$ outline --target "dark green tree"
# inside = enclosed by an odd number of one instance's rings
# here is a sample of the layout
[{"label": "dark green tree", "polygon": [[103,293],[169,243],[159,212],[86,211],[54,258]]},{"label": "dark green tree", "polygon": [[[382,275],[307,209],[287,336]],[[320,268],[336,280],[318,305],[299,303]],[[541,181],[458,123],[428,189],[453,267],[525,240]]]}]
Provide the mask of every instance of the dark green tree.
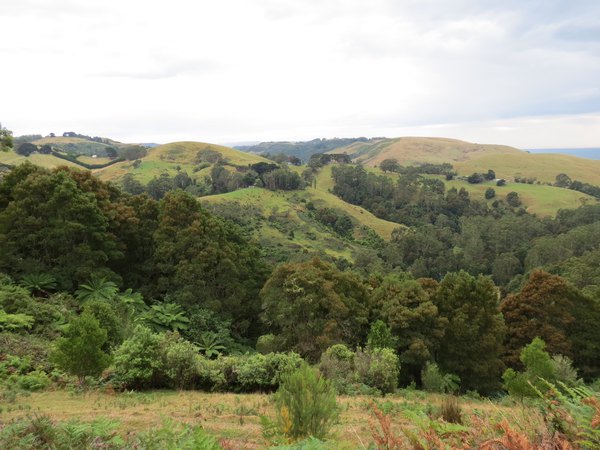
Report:
[{"label": "dark green tree", "polygon": [[371,298],[372,312],[375,318],[382,320],[389,325],[397,344],[395,348],[400,356],[404,376],[408,379],[418,379],[425,362],[433,359],[435,352],[444,333],[445,319],[439,317],[438,310],[421,284],[408,276],[388,275],[372,293]]},{"label": "dark green tree", "polygon": [[209,309],[219,314],[224,318],[231,319],[237,333],[246,334],[258,333],[259,324],[257,319],[260,308],[258,293],[266,278],[265,269],[258,248],[245,239],[237,227],[230,223],[220,220],[202,208],[196,199],[188,193],[178,190],[169,193],[160,203],[158,228],[154,234],[155,252],[155,267],[157,278],[156,296],[163,297],[168,294],[172,300],[188,310],[198,307]]},{"label": "dark green tree", "polygon": [[342,272],[332,265],[315,258],[308,262],[292,264],[284,264],[275,269],[261,292],[262,306],[263,310],[262,319],[271,328],[272,332],[281,338],[286,349],[293,350],[313,361],[317,361],[324,350],[335,343],[345,343],[353,346],[365,341],[368,323],[367,290],[358,276],[347,272]]},{"label": "dark green tree", "polygon": [[494,198],[496,194],[495,190],[492,188],[487,188],[485,192],[485,198],[489,200],[490,199]]},{"label": "dark green tree", "polygon": [[396,159],[385,159],[379,164],[379,168],[385,172],[398,172],[400,168],[400,165]]},{"label": "dark green tree", "polygon": [[25,163],[12,170],[0,183],[0,269],[19,277],[32,273],[47,273],[55,278],[59,288],[70,289],[89,277],[90,273],[103,273],[110,277],[116,277],[107,267],[108,261],[122,256],[114,235],[109,232],[111,225],[95,196],[80,189],[76,180],[70,175],[76,172],[58,169],[53,172]]},{"label": "dark green tree", "polygon": [[446,318],[448,322],[435,359],[443,371],[459,375],[462,389],[474,389],[485,393],[498,388],[500,379],[504,366],[500,358],[505,330],[504,322],[499,309],[497,289],[489,277],[482,276],[474,277],[463,271],[446,275],[440,284],[433,301],[438,308],[440,316]]}]

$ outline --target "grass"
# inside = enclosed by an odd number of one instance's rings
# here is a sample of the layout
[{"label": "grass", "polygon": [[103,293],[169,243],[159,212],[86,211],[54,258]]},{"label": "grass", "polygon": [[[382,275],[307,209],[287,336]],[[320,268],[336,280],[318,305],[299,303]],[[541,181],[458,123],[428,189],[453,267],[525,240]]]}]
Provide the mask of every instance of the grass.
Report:
[{"label": "grass", "polygon": [[517,192],[523,204],[529,212],[534,213],[542,217],[555,216],[559,209],[572,209],[587,203],[596,203],[596,199],[588,195],[576,191],[544,185],[516,183],[509,182],[504,186],[498,187],[495,182],[491,181],[478,184],[471,184],[465,181],[459,180],[446,181],[447,189],[454,187],[457,189],[464,188],[469,192],[471,199],[483,200],[485,191],[490,187],[494,189],[496,193],[496,197],[487,201],[490,205],[495,200],[504,200],[507,194],[512,191]]},{"label": "grass", "polygon": [[[202,425],[205,430],[220,439],[227,439],[232,448],[265,448],[269,444],[262,435],[259,415],[273,416],[274,412],[270,396],[263,394],[206,393],[195,391],[155,391],[144,393],[124,393],[118,394],[93,391],[84,394],[61,391],[48,391],[17,398],[16,402],[5,406],[0,414],[0,422],[33,414],[45,414],[58,421],[77,418],[85,422],[91,421],[100,416],[119,421],[121,435],[160,426],[165,418],[170,418],[177,422]],[[341,412],[339,423],[333,427],[331,439],[337,443],[335,448],[350,449],[367,447],[372,441],[369,422],[372,418],[372,402],[378,403],[378,408],[391,415],[394,424],[408,424],[407,417],[428,412],[435,415],[442,403],[443,396],[415,391],[403,391],[385,398],[368,396],[338,397]],[[486,424],[498,423],[502,418],[508,418],[516,426],[533,432],[543,421],[536,409],[526,407],[506,406],[486,400],[473,400],[461,397],[460,402],[464,417],[476,416],[483,419]]]},{"label": "grass", "polygon": [[559,154],[532,154],[507,146],[470,143],[453,139],[418,137],[402,137],[404,138],[387,139],[366,143],[357,143],[332,151],[332,153],[347,153],[356,160],[372,167],[378,166],[384,159],[393,158],[405,165],[421,162],[442,163],[452,163],[460,175],[469,175],[474,172],[485,172],[489,169],[495,170],[497,176],[511,180],[516,176],[533,177],[542,182],[553,182],[559,173],[566,173],[573,179],[600,186],[600,161]]},{"label": "grass", "polygon": [[12,152],[0,152],[0,163],[11,165],[17,165],[22,163],[28,161],[39,166],[51,169],[60,166],[68,166],[82,169],[82,167],[72,162],[55,157],[51,155],[39,154],[34,154],[27,157],[19,155],[17,153],[10,151]]},{"label": "grass", "polygon": [[586,159],[568,155],[552,154],[531,154],[524,152],[504,155],[496,154],[483,155],[475,159],[454,164],[457,171],[463,175],[468,175],[474,172],[486,172],[489,168],[495,171],[497,177],[512,180],[516,176],[534,177],[540,182],[554,182],[557,174],[566,173],[573,179],[600,186],[600,161]]},{"label": "grass", "polygon": [[176,142],[159,146],[148,150],[148,155],[141,160],[141,164],[137,168],[133,168],[133,162],[127,161],[94,171],[98,177],[106,181],[113,181],[118,182],[126,173],[132,173],[136,179],[144,184],[164,172],[168,173],[173,177],[177,172],[177,168],[184,170],[193,178],[198,178],[210,173],[210,168],[194,173],[193,169],[197,165],[196,158],[198,151],[206,149],[217,151],[222,155],[226,162],[236,166],[245,166],[260,162],[269,162],[265,158],[226,147],[217,145],[198,142]]}]

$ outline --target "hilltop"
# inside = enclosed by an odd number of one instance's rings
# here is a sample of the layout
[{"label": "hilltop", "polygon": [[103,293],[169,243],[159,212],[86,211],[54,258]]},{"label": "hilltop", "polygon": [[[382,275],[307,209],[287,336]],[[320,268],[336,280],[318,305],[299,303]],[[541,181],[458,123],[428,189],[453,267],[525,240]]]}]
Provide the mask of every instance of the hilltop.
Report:
[{"label": "hilltop", "polygon": [[238,145],[234,146],[235,149],[247,152],[261,154],[269,154],[273,155],[280,154],[296,157],[305,162],[309,159],[311,155],[318,153],[325,153],[341,147],[345,147],[357,143],[368,143],[374,140],[363,137],[357,138],[350,138],[316,139],[308,141],[285,141],[263,142],[253,145]]}]

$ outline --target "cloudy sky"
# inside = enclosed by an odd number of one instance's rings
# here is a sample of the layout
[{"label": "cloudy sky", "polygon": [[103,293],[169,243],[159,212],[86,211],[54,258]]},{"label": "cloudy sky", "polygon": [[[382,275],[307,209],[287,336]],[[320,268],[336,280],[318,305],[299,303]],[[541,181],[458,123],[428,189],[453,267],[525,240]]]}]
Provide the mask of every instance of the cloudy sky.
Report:
[{"label": "cloudy sky", "polygon": [[600,0],[210,0],[0,0],[0,122],[17,134],[73,131],[131,142],[160,142],[194,140],[223,143],[269,140],[301,140],[319,137],[390,136],[446,136],[478,142],[503,143],[521,147],[600,147]]}]

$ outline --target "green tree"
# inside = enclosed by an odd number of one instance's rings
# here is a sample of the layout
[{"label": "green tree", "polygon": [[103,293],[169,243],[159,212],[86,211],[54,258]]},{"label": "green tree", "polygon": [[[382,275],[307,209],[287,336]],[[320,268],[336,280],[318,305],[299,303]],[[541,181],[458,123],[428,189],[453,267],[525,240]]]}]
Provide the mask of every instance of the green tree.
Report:
[{"label": "green tree", "polygon": [[12,132],[4,127],[3,127],[0,122],[0,151],[7,151],[13,148],[13,143]]},{"label": "green tree", "polygon": [[403,375],[409,379],[417,379],[425,362],[432,359],[443,335],[446,319],[440,317],[437,308],[426,291],[420,283],[406,276],[388,275],[373,292],[371,296],[372,314],[377,318],[389,325],[397,344],[395,348],[399,354],[403,369]]},{"label": "green tree", "polygon": [[501,309],[508,328],[507,333],[505,361],[510,367],[520,368],[518,357],[522,348],[536,337],[543,339],[550,353],[563,355],[573,359],[575,365],[586,379],[596,377],[600,372],[600,328],[596,325],[600,319],[600,302],[587,297],[561,277],[537,269],[531,275],[519,293],[515,295],[510,295],[502,301]]},{"label": "green tree", "polygon": [[367,339],[367,347],[372,349],[379,348],[386,348],[395,349],[396,345],[396,340],[387,324],[381,320],[377,320],[371,324],[371,327]]},{"label": "green tree", "polygon": [[308,262],[292,264],[284,264],[275,269],[261,292],[263,312],[262,319],[271,328],[272,332],[281,338],[286,348],[297,352],[313,361],[317,361],[324,350],[334,344],[341,343],[356,345],[364,340],[368,322],[367,291],[360,278],[354,274],[339,271],[336,267],[315,258]]},{"label": "green tree", "polygon": [[55,290],[57,286],[55,278],[51,275],[46,273],[33,273],[24,276],[21,281],[20,285],[28,290],[33,296],[40,297],[44,297],[49,295],[50,291]]},{"label": "green tree", "polygon": [[110,364],[110,356],[101,349],[107,340],[107,331],[99,326],[99,322],[90,314],[84,313],[69,324],[64,336],[56,341],[54,352],[52,354],[52,359],[58,366],[69,374],[77,376],[81,385],[85,385],[85,376],[97,376]]},{"label": "green tree", "polygon": [[456,374],[461,378],[461,387],[467,390],[472,389],[487,392],[497,388],[503,368],[501,359],[502,343],[506,331],[502,315],[499,310],[497,289],[490,278],[481,275],[476,278],[463,271],[446,275],[440,284],[434,300],[441,316],[446,318],[448,322],[435,359],[444,372]]},{"label": "green tree", "polygon": [[485,192],[485,198],[489,200],[490,199],[494,198],[496,195],[496,193],[494,189],[492,188],[487,188]]},{"label": "green tree", "polygon": [[83,311],[96,319],[102,329],[106,330],[107,334],[107,338],[105,343],[101,348],[108,353],[122,343],[124,336],[124,324],[118,314],[118,308],[115,303],[102,300],[88,300],[83,307]]},{"label": "green tree", "polygon": [[571,186],[572,182],[571,178],[566,174],[565,173],[561,173],[556,176],[554,185],[558,187],[567,188]]},{"label": "green tree", "polygon": [[513,191],[514,192],[509,192],[506,197],[507,204],[513,207],[518,207],[522,205],[522,203],[519,197],[518,193]]},{"label": "green tree", "polygon": [[282,382],[275,396],[276,422],[269,427],[277,433],[281,433],[290,440],[297,441],[310,436],[320,439],[326,437],[330,429],[337,419],[339,412],[337,405],[335,391],[330,382],[323,377],[319,372],[304,363],[299,369],[282,377]]},{"label": "green tree", "polygon": [[400,165],[396,159],[385,159],[380,163],[379,168],[385,172],[398,172],[400,168]]},{"label": "green tree", "polygon": [[239,334],[251,334],[257,336],[262,334],[257,319],[260,308],[258,293],[265,280],[266,271],[258,248],[246,240],[236,226],[217,218],[202,208],[195,197],[178,189],[169,193],[160,203],[158,226],[153,236],[156,248],[154,257],[158,288],[157,297],[169,295],[172,301],[181,305],[188,310],[199,307],[212,310],[226,319],[231,319],[235,332]]},{"label": "green tree", "polygon": [[115,278],[115,274],[107,267],[109,260],[116,260],[122,257],[117,237],[109,231],[113,226],[110,219],[104,214],[103,207],[116,208],[111,198],[104,198],[102,205],[94,194],[79,187],[77,182],[88,183],[85,187],[93,188],[92,183],[103,187],[100,181],[88,179],[76,172],[61,168],[50,171],[26,163],[17,166],[0,181],[0,269],[19,277],[33,273],[46,273],[55,278],[59,288],[69,290],[88,277],[90,273],[101,273]]},{"label": "green tree", "polygon": [[185,331],[189,326],[189,318],[188,318],[180,305],[172,303],[164,303],[152,305],[142,317],[143,322],[152,329],[159,332],[164,331]]},{"label": "green tree", "polygon": [[556,377],[555,366],[551,357],[545,350],[545,342],[536,336],[533,341],[522,349],[520,356],[520,360],[525,368],[525,372],[517,373],[511,368],[507,369],[503,375],[504,386],[510,395],[521,397],[537,397],[536,389],[544,391],[547,386],[545,382],[552,383],[556,381]]}]

